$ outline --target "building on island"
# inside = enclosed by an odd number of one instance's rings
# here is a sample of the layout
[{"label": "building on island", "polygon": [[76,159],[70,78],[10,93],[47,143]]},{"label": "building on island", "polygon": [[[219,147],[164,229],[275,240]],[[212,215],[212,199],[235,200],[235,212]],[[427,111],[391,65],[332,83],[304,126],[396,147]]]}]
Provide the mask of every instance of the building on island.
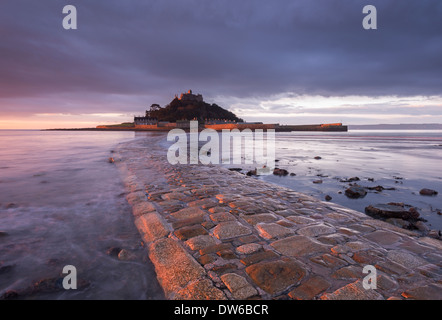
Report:
[{"label": "building on island", "polygon": [[209,104],[204,102],[202,94],[193,94],[192,90],[188,90],[187,93],[181,93],[180,97],[176,94],[174,99],[164,108],[157,104],[152,104],[149,109],[145,111],[145,116],[135,116],[133,124],[127,125],[97,126],[98,129],[129,130],[156,130],[163,131],[177,128],[189,130],[191,120],[198,120],[198,129],[213,129],[218,131],[226,129],[228,130],[237,129],[241,130],[246,129],[250,129],[273,130],[281,132],[300,131],[346,131],[349,129],[341,123],[336,123],[305,125],[281,125],[277,123],[266,124],[261,122],[245,122],[230,111],[226,110],[215,104]]},{"label": "building on island", "polygon": [[145,116],[143,117],[134,117],[134,125],[156,125],[158,124],[158,120],[155,118],[153,118]]},{"label": "building on island", "polygon": [[192,90],[188,90],[188,92],[186,93],[181,93],[180,97],[179,98],[176,96],[178,99],[179,100],[183,102],[203,102],[203,98],[201,94],[196,94],[196,95],[192,93]]}]

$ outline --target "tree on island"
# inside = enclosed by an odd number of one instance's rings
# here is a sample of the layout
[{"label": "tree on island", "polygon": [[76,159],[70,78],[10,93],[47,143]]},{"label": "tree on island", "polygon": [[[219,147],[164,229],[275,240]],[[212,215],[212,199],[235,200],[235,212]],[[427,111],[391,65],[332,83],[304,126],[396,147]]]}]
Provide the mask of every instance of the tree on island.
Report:
[{"label": "tree on island", "polygon": [[238,122],[243,122],[243,120],[239,118],[233,113],[215,104],[209,104],[203,101],[185,101],[181,100],[176,96],[169,104],[162,108],[157,105],[152,105],[150,109],[146,114],[148,113],[149,117],[158,119],[158,121],[164,121],[175,122],[178,120],[191,120],[195,119],[202,122],[206,119],[217,119]]}]

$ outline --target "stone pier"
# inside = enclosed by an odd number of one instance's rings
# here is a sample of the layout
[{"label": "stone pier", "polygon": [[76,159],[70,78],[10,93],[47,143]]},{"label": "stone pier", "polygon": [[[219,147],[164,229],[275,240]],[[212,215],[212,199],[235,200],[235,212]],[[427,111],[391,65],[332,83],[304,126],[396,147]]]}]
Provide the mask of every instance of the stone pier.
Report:
[{"label": "stone pier", "polygon": [[[362,213],[328,202],[324,202],[301,193],[256,179],[218,166],[190,165],[170,165],[166,158],[166,150],[158,144],[165,137],[157,136],[121,144],[114,154],[115,163],[121,171],[128,192],[127,200],[133,208],[134,220],[154,266],[160,283],[168,299],[380,299],[442,299],[442,242],[371,218]],[[364,289],[363,280],[368,274],[363,274],[363,268],[368,265],[374,266],[377,274],[377,289]]]}]

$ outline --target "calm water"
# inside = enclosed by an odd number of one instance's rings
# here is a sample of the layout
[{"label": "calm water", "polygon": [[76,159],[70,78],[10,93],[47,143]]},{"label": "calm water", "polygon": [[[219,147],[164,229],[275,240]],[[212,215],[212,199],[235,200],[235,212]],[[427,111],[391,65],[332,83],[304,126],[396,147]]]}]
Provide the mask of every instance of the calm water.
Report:
[{"label": "calm water", "polygon": [[[416,207],[423,218],[428,220],[427,225],[433,229],[442,230],[442,217],[436,213],[442,209],[442,131],[422,130],[407,131],[397,130],[377,131],[373,130],[361,131],[354,130],[349,132],[335,133],[319,133],[307,132],[277,133],[276,146],[276,152],[277,166],[297,175],[281,177],[270,175],[259,178],[269,181],[324,199],[325,195],[331,195],[332,201],[362,212],[367,205],[392,202],[402,202]],[[361,186],[374,187],[380,185],[386,188],[395,188],[395,190],[371,191],[363,198],[355,199],[348,199],[344,193],[349,184],[338,181],[352,177],[359,177],[360,181],[355,182]],[[430,197],[418,195],[421,188],[429,188],[440,192],[437,196]],[[322,184],[313,184],[314,180],[322,180]],[[321,160],[315,160],[314,156],[320,156]]]},{"label": "calm water", "polygon": [[[130,208],[125,200],[125,191],[116,168],[107,161],[116,145],[132,139],[149,139],[149,133],[117,132],[29,131],[0,131],[0,295],[9,290],[28,293],[21,297],[27,299],[164,299],[162,291],[158,284],[151,263],[145,259],[146,253],[134,224]],[[278,133],[276,143],[277,166],[297,175],[281,177],[270,175],[258,178],[324,199],[325,195],[331,195],[332,201],[363,212],[366,205],[391,202],[403,202],[417,207],[431,229],[442,229],[442,217],[436,213],[442,210],[442,131],[352,131],[344,133],[316,133],[312,132]],[[79,278],[90,283],[85,289],[29,293],[33,283],[46,279],[61,278],[64,265],[75,265]],[[357,176],[359,186],[379,186],[396,189],[379,192],[371,191],[362,199],[349,199],[343,194],[348,184],[338,180]],[[111,247],[125,248],[137,258],[130,261],[121,261],[105,252]],[[440,192],[435,198],[418,195],[421,188],[430,188]],[[164,137],[163,146],[172,145]],[[322,184],[313,184],[320,179]]]},{"label": "calm water", "polygon": [[[111,154],[111,149],[121,142],[135,138],[132,132],[14,131],[0,131],[0,233],[0,276],[0,295],[9,290],[29,293],[32,284],[43,279],[63,278],[62,270],[65,265],[75,265],[78,279],[90,283],[86,288],[68,291],[63,289],[52,292],[39,292],[22,296],[26,299],[162,299],[163,295],[150,262],[145,260],[146,252],[142,247],[140,237],[134,225],[130,208],[125,200],[125,191],[116,168],[107,161]],[[129,261],[122,261],[106,253],[111,246],[128,250],[134,258]]]}]

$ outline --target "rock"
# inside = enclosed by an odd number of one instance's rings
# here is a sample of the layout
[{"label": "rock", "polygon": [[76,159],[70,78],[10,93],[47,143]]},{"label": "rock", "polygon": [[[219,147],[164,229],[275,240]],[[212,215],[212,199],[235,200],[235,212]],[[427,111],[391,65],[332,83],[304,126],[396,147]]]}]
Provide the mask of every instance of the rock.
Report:
[{"label": "rock", "polygon": [[271,222],[277,220],[277,217],[274,215],[270,213],[266,213],[262,214],[259,214],[243,216],[242,218],[248,223],[252,225],[257,225],[255,224],[266,222]]},{"label": "rock", "polygon": [[438,192],[434,190],[425,188],[423,189],[421,189],[419,193],[421,194],[419,195],[430,196],[434,196],[438,194]]},{"label": "rock", "polygon": [[133,261],[138,259],[136,258],[138,258],[136,254],[125,249],[122,249],[118,254],[118,259],[122,261]]},{"label": "rock", "polygon": [[437,239],[442,240],[442,232],[439,230],[430,230],[428,234],[429,237]]},{"label": "rock", "polygon": [[174,233],[179,239],[184,241],[197,236],[202,235],[206,235],[207,233],[206,229],[200,225],[198,224],[196,225],[186,226],[175,231]]},{"label": "rock", "polygon": [[169,234],[168,226],[162,217],[158,213],[154,212],[150,212],[139,217],[135,220],[135,224],[138,230],[142,236],[145,243],[149,243],[166,236]]},{"label": "rock", "polygon": [[413,269],[428,264],[428,262],[417,256],[405,251],[399,250],[392,250],[387,253],[387,258],[392,261],[408,269]]},{"label": "rock", "polygon": [[321,296],[321,299],[326,300],[385,300],[382,296],[374,290],[368,290],[364,289],[361,280],[356,281],[338,289],[332,293],[328,293]]},{"label": "rock", "polygon": [[213,286],[212,282],[208,279],[201,279],[191,283],[184,288],[178,291],[174,297],[174,299],[179,300],[227,300],[223,292],[217,288]]},{"label": "rock", "polygon": [[321,180],[314,180],[313,183],[316,184],[321,184],[324,182]]},{"label": "rock", "polygon": [[224,240],[242,236],[247,235],[252,233],[251,229],[243,225],[236,221],[230,221],[226,222],[223,222],[219,224],[214,228],[213,232],[214,236],[221,240]]},{"label": "rock", "polygon": [[323,158],[319,156],[315,156],[314,159],[319,160]]},{"label": "rock", "polygon": [[261,223],[256,225],[256,229],[258,230],[260,236],[264,238],[269,240],[272,239],[285,237],[285,236],[293,234],[293,231],[289,228],[280,225],[276,223]]},{"label": "rock", "polygon": [[246,272],[254,282],[256,284],[265,291],[271,294],[279,293],[290,287],[300,282],[306,274],[306,272],[296,261],[289,259],[282,260],[262,262],[250,266],[246,268]]},{"label": "rock", "polygon": [[239,275],[232,273],[227,273],[220,277],[229,290],[232,294],[235,299],[239,300],[243,300],[249,298],[258,294],[257,290],[247,282],[245,278]]},{"label": "rock", "polygon": [[0,231],[0,238],[3,237],[8,236],[8,233],[3,231]]},{"label": "rock", "polygon": [[317,242],[306,236],[297,235],[291,237],[285,238],[281,240],[277,240],[270,245],[280,253],[292,257],[297,257],[309,255],[317,253],[324,253],[329,251],[329,246],[326,245],[319,242]]},{"label": "rock", "polygon": [[275,252],[268,250],[266,251],[259,251],[252,254],[240,260],[241,263],[247,266],[252,265],[261,261],[268,260],[273,260],[279,257]]},{"label": "rock", "polygon": [[410,229],[412,226],[410,222],[399,218],[389,218],[385,221],[392,224],[398,227],[406,229]]},{"label": "rock", "polygon": [[424,233],[429,231],[429,228],[423,223],[425,222],[419,221],[418,221],[413,224],[416,229],[422,232],[424,232]]},{"label": "rock", "polygon": [[6,209],[8,209],[17,208],[18,206],[14,203],[9,203],[6,205]]},{"label": "rock", "polygon": [[262,249],[262,245],[257,243],[248,243],[250,244],[245,244],[240,246],[236,248],[236,251],[240,254],[252,254],[261,250]]},{"label": "rock", "polygon": [[292,299],[301,300],[312,300],[314,297],[330,287],[330,283],[322,277],[318,276],[313,276],[307,281],[303,283],[297,287],[288,294]]},{"label": "rock", "polygon": [[370,239],[369,240],[384,246],[389,245],[396,243],[401,240],[401,237],[394,233],[385,231],[383,230],[378,230],[363,236],[368,239]]},{"label": "rock", "polygon": [[380,185],[373,187],[364,187],[369,190],[374,190],[380,192],[384,190],[395,190],[397,189],[392,187],[390,188],[386,188]]},{"label": "rock", "polygon": [[106,254],[113,257],[117,257],[122,249],[118,247],[110,247],[106,252]]},{"label": "rock", "polygon": [[406,299],[423,300],[442,300],[442,286],[439,284],[434,283],[436,284],[432,284],[415,288],[410,290],[408,290],[402,293],[402,296],[406,298]]},{"label": "rock", "polygon": [[152,243],[149,248],[149,257],[153,264],[154,264],[158,279],[165,292],[166,297],[186,286],[194,281],[202,279],[202,277],[206,275],[204,268],[176,241],[170,238],[162,238]]},{"label": "rock", "polygon": [[253,170],[251,170],[246,173],[247,176],[256,176],[257,174],[257,170],[255,169]]},{"label": "rock", "polygon": [[202,218],[207,214],[204,211],[196,207],[187,207],[171,214],[172,217],[178,220],[183,220],[197,218]]},{"label": "rock", "polygon": [[331,227],[324,224],[316,224],[318,225],[313,225],[302,228],[297,231],[298,234],[310,237],[316,237],[320,235],[330,234],[335,232],[337,230],[333,227]]},{"label": "rock", "polygon": [[185,242],[189,247],[192,250],[201,250],[216,244],[215,240],[212,236],[208,235],[200,235],[190,239]]},{"label": "rock", "polygon": [[363,187],[356,185],[350,187],[346,190],[345,191],[345,195],[350,198],[354,198],[353,199],[365,197],[365,196],[367,193],[367,191]]},{"label": "rock", "polygon": [[365,208],[366,213],[371,216],[385,218],[398,218],[406,220],[415,220],[419,217],[419,213],[413,207],[408,210],[403,206],[398,205],[394,204],[378,204],[376,205],[371,205]]},{"label": "rock", "polygon": [[360,178],[358,177],[352,177],[348,179],[341,179],[338,181],[347,183],[349,182],[360,181]]},{"label": "rock", "polygon": [[331,201],[332,199],[333,198],[329,195],[326,195],[325,198],[326,201]]},{"label": "rock", "polygon": [[273,174],[279,176],[285,176],[289,174],[287,170],[278,168],[276,168],[273,170]]}]

